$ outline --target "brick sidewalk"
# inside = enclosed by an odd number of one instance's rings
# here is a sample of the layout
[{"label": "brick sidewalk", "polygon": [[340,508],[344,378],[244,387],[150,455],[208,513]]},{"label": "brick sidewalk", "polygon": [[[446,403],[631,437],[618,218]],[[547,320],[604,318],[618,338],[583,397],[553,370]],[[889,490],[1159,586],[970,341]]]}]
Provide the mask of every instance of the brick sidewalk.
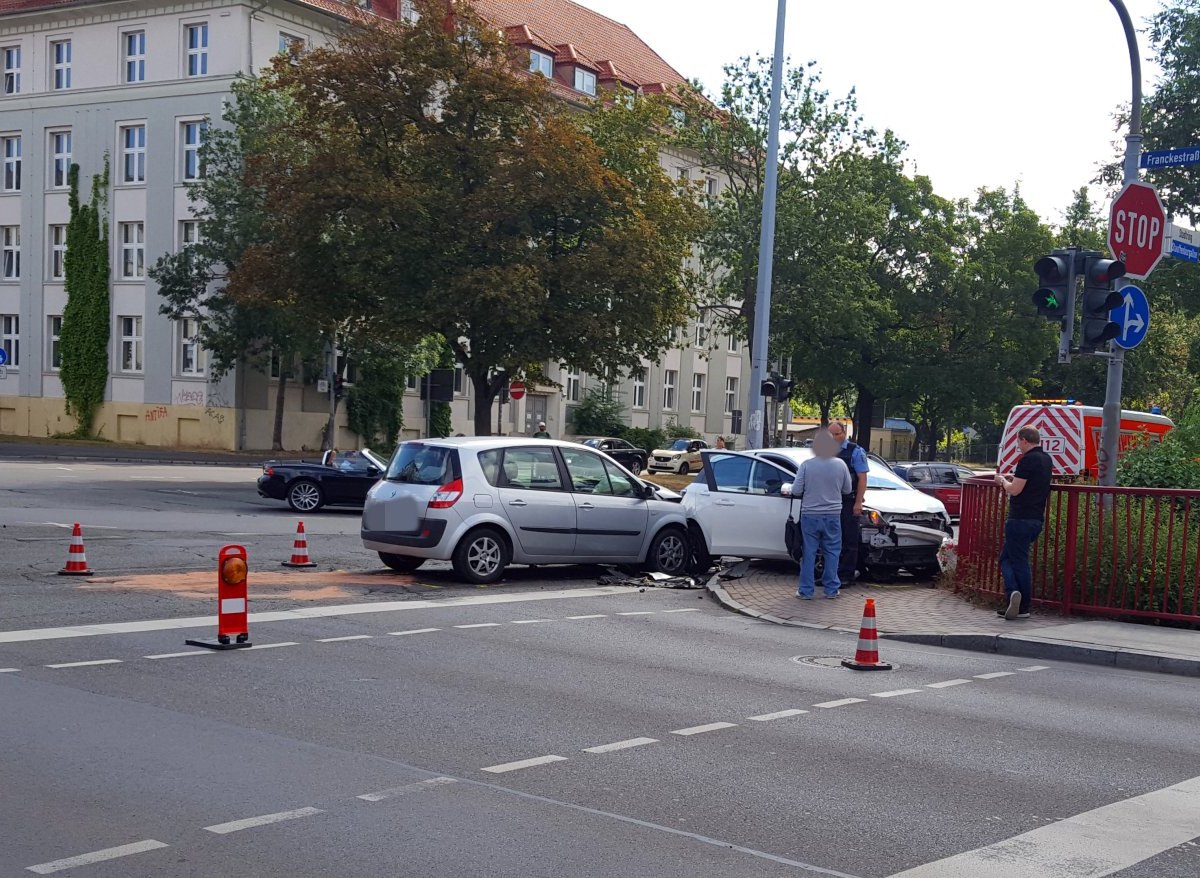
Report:
[{"label": "brick sidewalk", "polygon": [[838,600],[824,599],[819,590],[813,600],[807,602],[796,597],[796,574],[793,568],[753,563],[743,578],[718,581],[728,599],[753,615],[784,623],[857,631],[861,624],[864,598],[875,598],[878,631],[886,633],[1001,633],[1032,632],[1040,628],[1061,624],[1062,620],[1054,615],[1039,616],[1035,610],[1033,619],[1007,622],[995,616],[995,608],[975,605],[950,591],[926,585],[857,583],[844,589]]}]

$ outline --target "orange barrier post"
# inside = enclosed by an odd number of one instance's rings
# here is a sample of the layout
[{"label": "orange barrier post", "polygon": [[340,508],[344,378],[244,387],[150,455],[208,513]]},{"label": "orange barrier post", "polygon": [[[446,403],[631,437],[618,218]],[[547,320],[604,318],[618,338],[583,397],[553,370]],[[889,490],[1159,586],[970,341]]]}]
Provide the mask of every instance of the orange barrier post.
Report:
[{"label": "orange barrier post", "polygon": [[220,549],[218,560],[218,635],[216,641],[186,639],[185,644],[220,650],[247,648],[252,645],[248,639],[248,557],[244,546],[228,545]]},{"label": "orange barrier post", "polygon": [[304,568],[318,566],[309,558],[304,524],[301,519],[298,524],[293,550],[290,560],[281,562],[283,567]]},{"label": "orange barrier post", "polygon": [[875,605],[874,598],[866,598],[858,645],[854,659],[842,659],[842,666],[855,670],[891,670],[893,665],[879,660]]},{"label": "orange barrier post", "polygon": [[71,543],[69,549],[68,559],[64,567],[58,571],[58,575],[85,576],[93,575],[93,571],[88,566],[82,535],[81,525],[77,522],[73,526]]}]

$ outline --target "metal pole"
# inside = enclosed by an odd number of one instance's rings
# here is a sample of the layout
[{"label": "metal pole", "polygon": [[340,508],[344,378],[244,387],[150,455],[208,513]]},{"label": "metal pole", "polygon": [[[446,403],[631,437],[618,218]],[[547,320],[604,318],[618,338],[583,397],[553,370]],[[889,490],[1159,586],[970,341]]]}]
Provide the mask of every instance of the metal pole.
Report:
[{"label": "metal pole", "polygon": [[786,0],[778,0],[775,48],[773,55],[767,155],[764,185],[754,321],[750,383],[748,390],[748,404],[749,420],[746,431],[748,448],[761,448],[766,429],[761,388],[767,373],[770,316],[778,175],[779,130],[780,126]]},{"label": "metal pole", "polygon": [[[1099,485],[1115,486],[1120,427],[1124,352],[1115,342],[1110,342],[1108,361],[1106,392],[1103,409],[1101,443],[1098,457]],[[1142,83],[1140,58],[1134,26],[1123,0],[1110,0],[1119,15],[1125,34],[1130,58],[1132,85],[1130,116],[1123,170],[1123,183],[1137,181],[1141,145]]]},{"label": "metal pole", "polygon": [[336,400],[337,358],[337,338],[335,330],[327,347],[326,373],[328,377],[328,383],[327,387],[328,393],[329,413],[326,427],[325,448],[330,449],[335,448]]}]

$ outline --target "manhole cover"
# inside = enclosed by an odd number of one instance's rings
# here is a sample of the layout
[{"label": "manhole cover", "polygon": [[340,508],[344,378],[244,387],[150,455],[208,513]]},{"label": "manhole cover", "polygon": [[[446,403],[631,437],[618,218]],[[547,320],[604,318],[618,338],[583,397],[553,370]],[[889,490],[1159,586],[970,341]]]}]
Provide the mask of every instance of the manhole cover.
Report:
[{"label": "manhole cover", "polygon": [[[842,663],[843,658],[849,658],[853,656],[796,656],[791,658],[791,661],[802,665],[826,669],[840,670],[844,669]],[[892,662],[893,669],[900,667]]]}]

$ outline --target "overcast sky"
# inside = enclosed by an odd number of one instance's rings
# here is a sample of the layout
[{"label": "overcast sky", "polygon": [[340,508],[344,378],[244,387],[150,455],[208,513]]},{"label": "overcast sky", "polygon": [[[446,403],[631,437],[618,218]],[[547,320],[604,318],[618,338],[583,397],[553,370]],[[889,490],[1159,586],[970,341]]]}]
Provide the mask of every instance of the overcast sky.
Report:
[{"label": "overcast sky", "polygon": [[[1019,187],[1028,202],[1048,221],[1059,222],[1074,190],[1093,179],[1098,164],[1114,159],[1114,111],[1131,98],[1130,66],[1120,19],[1108,0],[789,0],[785,52],[792,60],[817,60],[826,88],[836,96],[856,87],[862,116],[876,128],[892,128],[907,144],[912,169],[931,178],[938,193],[953,198],[971,195],[978,187]],[[722,80],[722,66],[742,56],[772,53],[777,0],[576,0],[629,26],[680,72],[715,91]],[[1125,0],[1138,31],[1145,91],[1151,92],[1156,76],[1144,32],[1145,19],[1160,9],[1160,0]],[[1110,195],[1092,186],[1093,199],[1107,201]]]}]

